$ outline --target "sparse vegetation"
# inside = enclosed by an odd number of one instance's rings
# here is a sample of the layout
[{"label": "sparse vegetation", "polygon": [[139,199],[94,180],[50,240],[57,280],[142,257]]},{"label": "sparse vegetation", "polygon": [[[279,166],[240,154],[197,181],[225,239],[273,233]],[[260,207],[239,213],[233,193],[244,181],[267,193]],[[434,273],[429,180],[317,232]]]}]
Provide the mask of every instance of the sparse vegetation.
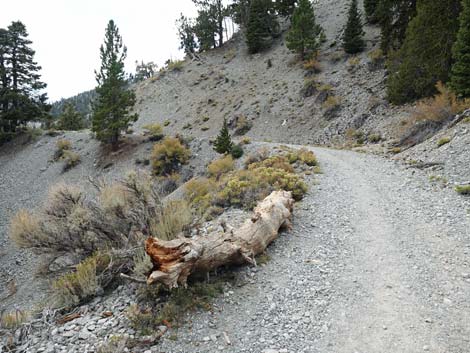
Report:
[{"label": "sparse vegetation", "polygon": [[169,71],[180,71],[183,69],[184,65],[184,61],[182,60],[173,60],[169,59],[166,63],[166,69]]},{"label": "sparse vegetation", "polygon": [[288,153],[287,157],[290,163],[300,162],[305,164],[309,166],[316,166],[318,163],[315,154],[311,151],[310,151],[305,148],[300,148],[302,149],[292,151]]},{"label": "sparse vegetation", "polygon": [[444,137],[440,139],[437,142],[437,147],[440,147],[444,145],[449,143],[451,140],[451,138],[449,137]]},{"label": "sparse vegetation", "polygon": [[193,219],[193,216],[190,208],[187,202],[183,201],[169,201],[164,204],[159,213],[156,223],[151,225],[150,233],[154,236],[164,240],[170,240],[174,239],[190,225]]},{"label": "sparse vegetation", "polygon": [[63,155],[66,150],[70,150],[72,148],[72,144],[69,140],[65,139],[59,139],[56,143],[56,150],[54,156],[54,160],[59,160]]},{"label": "sparse vegetation", "polygon": [[158,141],[162,139],[164,137],[163,128],[160,124],[149,124],[142,127],[145,131],[145,135],[147,135],[148,136],[150,141]]},{"label": "sparse vegetation", "polygon": [[470,185],[460,185],[455,187],[456,192],[462,195],[470,195]]},{"label": "sparse vegetation", "polygon": [[321,65],[317,59],[313,58],[310,59],[304,62],[303,67],[305,70],[310,71],[314,73],[320,73],[322,69],[321,66]]},{"label": "sparse vegetation", "polygon": [[233,170],[235,166],[233,158],[230,154],[219,159],[212,161],[208,166],[208,172],[211,177],[216,177],[214,178],[219,179],[221,175],[222,175]]},{"label": "sparse vegetation", "polygon": [[75,152],[69,150],[65,150],[61,158],[64,162],[63,169],[64,172],[69,170],[79,164],[81,160],[81,158],[79,154]]},{"label": "sparse vegetation", "polygon": [[428,120],[438,122],[444,121],[470,107],[470,99],[460,99],[442,83],[438,82],[435,89],[439,92],[432,98],[428,98],[418,102],[411,119],[414,121],[419,121]]},{"label": "sparse vegetation", "polygon": [[53,282],[52,285],[54,300],[56,300],[58,305],[70,307],[78,304],[85,300],[94,296],[99,286],[97,274],[97,260],[98,256],[91,256],[76,266],[76,272],[69,273],[62,276]]},{"label": "sparse vegetation", "polygon": [[323,102],[322,107],[326,112],[330,112],[336,110],[340,105],[340,101],[339,97],[333,95],[329,95],[325,101]]},{"label": "sparse vegetation", "polygon": [[15,310],[11,312],[2,312],[1,316],[0,317],[0,328],[4,329],[13,330],[14,330],[19,327],[25,322],[29,319],[29,313],[19,310]]},{"label": "sparse vegetation", "polygon": [[156,175],[168,175],[177,170],[179,165],[187,163],[191,155],[190,150],[181,143],[180,139],[176,138],[166,137],[163,141],[156,144],[154,146],[151,157],[152,167]]}]

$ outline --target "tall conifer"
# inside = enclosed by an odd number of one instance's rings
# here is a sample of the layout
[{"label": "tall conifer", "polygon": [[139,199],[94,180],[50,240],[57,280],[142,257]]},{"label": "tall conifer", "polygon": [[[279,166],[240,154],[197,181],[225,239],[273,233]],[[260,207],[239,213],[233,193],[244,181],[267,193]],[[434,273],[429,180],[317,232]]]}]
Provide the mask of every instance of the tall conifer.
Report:
[{"label": "tall conifer", "polygon": [[98,96],[93,105],[92,126],[92,131],[96,133],[96,137],[102,142],[111,144],[116,148],[121,132],[126,130],[131,123],[137,120],[137,114],[130,114],[130,111],[134,105],[136,100],[134,92],[127,89],[127,84],[126,75],[124,71],[124,63],[127,53],[127,49],[123,44],[119,31],[113,20],[110,20],[107,26],[104,44],[100,46],[101,67],[99,71],[95,71],[96,78],[98,85],[96,92]]},{"label": "tall conifer", "polygon": [[299,0],[299,5],[295,10],[292,17],[292,26],[286,37],[286,46],[292,51],[299,53],[303,61],[306,54],[313,53],[319,49],[322,32],[322,27],[316,24],[314,10],[310,0]]},{"label": "tall conifer", "polygon": [[365,47],[365,43],[363,37],[364,33],[362,20],[358,8],[357,4],[357,0],[351,0],[350,8],[349,9],[347,23],[344,31],[343,38],[343,47],[347,54],[354,54],[362,51]]},{"label": "tall conifer", "polygon": [[462,0],[463,9],[459,17],[460,27],[457,35],[457,39],[453,47],[453,55],[454,63],[452,67],[450,86],[453,91],[460,96],[465,97],[470,97],[470,0]]},{"label": "tall conifer", "polygon": [[448,81],[452,60],[452,48],[459,27],[458,16],[460,12],[460,0],[442,0],[436,1],[418,0],[417,7],[417,14],[409,24],[405,40],[402,47],[389,61],[388,65],[390,73],[388,81],[388,97],[392,103],[400,104],[435,94],[435,84],[439,81],[444,83]]}]

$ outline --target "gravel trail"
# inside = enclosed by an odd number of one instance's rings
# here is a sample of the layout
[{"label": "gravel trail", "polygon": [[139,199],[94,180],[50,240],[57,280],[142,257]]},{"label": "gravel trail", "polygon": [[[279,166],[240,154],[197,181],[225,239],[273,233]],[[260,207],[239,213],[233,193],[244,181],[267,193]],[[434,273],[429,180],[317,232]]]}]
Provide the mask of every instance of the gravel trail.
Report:
[{"label": "gravel trail", "polygon": [[[470,345],[470,201],[454,193],[451,189],[437,189],[422,175],[414,174],[397,163],[373,156],[346,151],[316,149],[324,174],[317,176],[307,197],[296,207],[293,231],[281,236],[268,250],[271,259],[266,266],[247,270],[248,284],[228,292],[214,304],[215,311],[190,314],[188,324],[176,331],[177,341],[167,339],[155,349],[159,352],[213,352],[222,350],[233,352],[308,352],[355,353],[420,352],[453,353],[468,352]],[[229,338],[232,345],[226,345],[224,332]]]}]

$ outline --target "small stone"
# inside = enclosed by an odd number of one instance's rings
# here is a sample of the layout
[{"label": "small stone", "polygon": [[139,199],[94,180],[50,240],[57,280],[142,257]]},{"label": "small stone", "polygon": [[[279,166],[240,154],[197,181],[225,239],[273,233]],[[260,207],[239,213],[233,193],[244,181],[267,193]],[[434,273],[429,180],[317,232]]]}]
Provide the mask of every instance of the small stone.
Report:
[{"label": "small stone", "polygon": [[424,346],[423,347],[423,351],[429,351],[430,347],[426,345]]},{"label": "small stone", "polygon": [[81,331],[78,336],[79,339],[82,340],[86,340],[90,337],[90,333],[86,331]]},{"label": "small stone", "polygon": [[209,342],[210,341],[210,337],[208,336],[204,336],[206,337],[203,337],[202,341],[205,342]]}]

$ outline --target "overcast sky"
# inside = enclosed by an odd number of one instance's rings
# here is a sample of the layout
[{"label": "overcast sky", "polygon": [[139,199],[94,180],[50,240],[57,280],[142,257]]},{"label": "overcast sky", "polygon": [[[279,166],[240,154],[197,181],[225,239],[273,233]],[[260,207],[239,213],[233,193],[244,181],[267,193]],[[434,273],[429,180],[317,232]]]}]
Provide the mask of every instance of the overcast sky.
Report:
[{"label": "overcast sky", "polygon": [[99,48],[103,41],[105,29],[109,20],[113,19],[119,28],[124,42],[128,49],[128,57],[126,61],[126,70],[134,73],[136,60],[153,61],[160,66],[169,58],[178,58],[184,55],[178,50],[179,42],[176,32],[175,22],[181,12],[188,16],[194,16],[196,11],[191,0],[132,0],[15,0],[13,1],[3,1],[0,13],[0,28],[5,28],[14,20],[21,20],[26,26],[36,54],[35,60],[42,66],[42,80],[48,84],[47,90],[50,100],[57,100],[63,97],[68,97],[95,87],[94,70],[100,66]]}]

